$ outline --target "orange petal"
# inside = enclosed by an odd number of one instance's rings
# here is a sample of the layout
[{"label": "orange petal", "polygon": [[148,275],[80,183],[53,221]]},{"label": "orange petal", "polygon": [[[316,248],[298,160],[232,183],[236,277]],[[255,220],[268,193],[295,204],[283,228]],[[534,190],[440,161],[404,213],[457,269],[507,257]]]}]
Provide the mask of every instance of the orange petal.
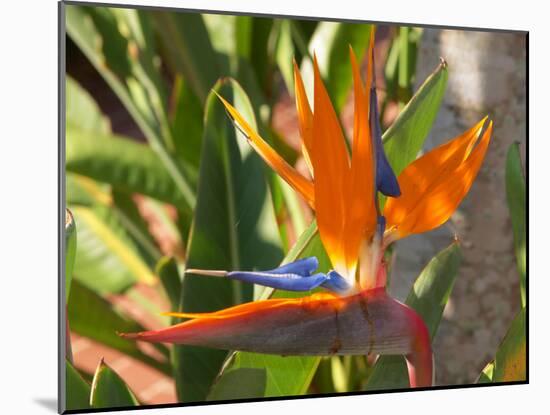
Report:
[{"label": "orange petal", "polygon": [[314,58],[314,97],[313,134],[314,140],[311,157],[315,174],[314,187],[316,217],[321,239],[336,271],[345,277],[347,276],[346,259],[343,243],[344,237],[344,226],[347,209],[348,181],[350,165],[348,152],[343,134],[338,119],[322,81],[316,58]]},{"label": "orange petal", "polygon": [[401,224],[414,209],[422,197],[433,183],[440,179],[451,170],[455,169],[467,156],[471,147],[476,141],[487,118],[486,117],[461,135],[423,155],[405,168],[398,178],[402,194],[399,198],[389,198],[385,206],[384,214],[387,220],[388,228]]},{"label": "orange petal", "polygon": [[270,146],[264,141],[244,119],[240,113],[228,102],[222,97],[216,93],[219,98],[232,118],[237,124],[246,136],[250,144],[254,149],[272,169],[276,171],[287,183],[302,195],[309,205],[314,208],[314,194],[313,183],[300,174],[292,167]]},{"label": "orange petal", "polygon": [[[346,216],[344,239],[348,273],[354,275],[360,246],[362,241],[371,237],[374,231],[376,224],[375,189],[374,184],[374,160],[371,135],[369,125],[369,101],[366,96],[365,88],[362,83],[358,65],[353,51],[350,46],[350,56],[353,74],[355,103],[351,168],[351,179],[350,192],[347,198],[348,202],[348,212]],[[372,59],[369,60],[368,74],[372,71]],[[372,49],[367,53],[371,55]]]},{"label": "orange petal", "polygon": [[387,201],[384,212],[390,228],[397,227],[398,236],[402,238],[410,234],[426,232],[435,228],[446,222],[456,209],[469,190],[482,164],[492,134],[492,121],[489,125],[476,147],[472,150],[483,125],[485,119],[464,134],[451,142],[437,148],[414,162],[405,169],[399,177],[399,182],[402,192],[402,196],[395,199],[391,198]]},{"label": "orange petal", "polygon": [[294,70],[295,91],[296,97],[296,105],[298,116],[300,133],[302,138],[302,151],[304,158],[312,176],[314,176],[313,167],[311,161],[310,154],[312,150],[313,140],[312,132],[313,128],[313,115],[309,103],[302,78],[297,65],[293,60]]}]

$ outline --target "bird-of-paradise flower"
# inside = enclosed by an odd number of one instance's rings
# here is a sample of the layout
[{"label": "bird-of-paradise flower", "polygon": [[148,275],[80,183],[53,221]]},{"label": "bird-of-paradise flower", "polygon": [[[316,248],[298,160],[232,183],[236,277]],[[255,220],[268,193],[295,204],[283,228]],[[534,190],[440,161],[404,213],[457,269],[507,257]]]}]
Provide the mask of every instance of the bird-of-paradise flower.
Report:
[{"label": "bird-of-paradise flower", "polygon": [[[304,291],[319,287],[331,291],[295,299],[272,299],[247,303],[210,313],[166,313],[172,316],[191,319],[164,329],[121,335],[127,338],[153,342],[165,342],[253,352],[287,355],[397,354],[406,356],[411,387],[431,386],[433,368],[429,333],[423,321],[414,310],[389,296],[385,291],[386,266],[383,260],[383,250],[394,241],[412,234],[429,231],[442,224],[450,217],[470,188],[484,158],[492,131],[491,122],[480,139],[486,118],[465,133],[427,153],[413,162],[396,178],[384,153],[379,122],[373,66],[374,30],[368,52],[366,87],[363,83],[354,53],[350,48],[354,88],[354,111],[353,136],[350,155],[336,114],[321,78],[316,59],[314,65],[313,110],[308,100],[300,73],[295,63],[296,103],[304,157],[311,170],[311,180],[301,175],[268,145],[229,102],[219,96],[229,115],[259,155],[302,196],[315,212],[320,237],[334,268],[330,273],[315,273],[319,262],[313,257],[296,261],[273,270],[260,272],[189,270],[185,272],[233,279],[287,290]],[[382,213],[378,201],[378,192],[389,196]]]}]

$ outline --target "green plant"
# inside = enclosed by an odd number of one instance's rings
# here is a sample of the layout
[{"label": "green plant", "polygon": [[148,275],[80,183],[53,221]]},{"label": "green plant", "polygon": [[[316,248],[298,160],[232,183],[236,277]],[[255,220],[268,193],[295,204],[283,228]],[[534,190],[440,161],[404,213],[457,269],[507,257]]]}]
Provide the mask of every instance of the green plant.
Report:
[{"label": "green plant", "polygon": [[[329,272],[332,262],[315,220],[307,224],[307,214],[292,188],[264,165],[226,115],[226,108],[214,94],[227,98],[249,126],[292,165],[301,155],[274,131],[273,108],[285,86],[291,96],[296,96],[292,59],[300,67],[305,88],[314,85],[313,56],[337,112],[343,109],[352,90],[352,63],[347,57],[350,45],[360,60],[367,56],[371,25],[195,14],[66,5],[67,34],[111,88],[144,135],[146,143],[113,132],[108,119],[89,92],[67,76],[66,192],[67,204],[74,217],[67,229],[67,316],[71,330],[117,350],[173,378],[181,402],[409,387],[409,377],[404,356],[381,356],[375,363],[364,356],[283,356],[209,349],[195,346],[155,344],[156,354],[146,353],[133,341],[116,335],[146,330],[108,300],[113,294],[140,295],[134,288],[141,283],[152,287],[168,300],[173,310],[189,313],[211,312],[255,300],[297,298],[308,294],[267,289],[235,280],[208,278],[182,272],[186,269],[264,270],[305,257],[317,257],[320,272]],[[400,93],[392,97],[403,104],[401,114],[383,134],[383,145],[389,164],[397,176],[416,159],[433,124],[445,90],[448,74],[446,64],[437,65],[432,75],[412,94],[414,60],[406,47],[416,48],[415,30],[401,30],[397,81]],[[425,266],[406,300],[407,306],[421,317],[432,340],[454,284],[460,260],[460,247],[455,241]],[[68,409],[139,405],[137,398],[111,368],[101,361],[91,383],[74,365],[68,352],[66,372]],[[142,213],[144,205],[174,243],[168,253]],[[164,326],[181,321],[177,317],[161,317]],[[516,235],[521,225],[513,222]]]}]

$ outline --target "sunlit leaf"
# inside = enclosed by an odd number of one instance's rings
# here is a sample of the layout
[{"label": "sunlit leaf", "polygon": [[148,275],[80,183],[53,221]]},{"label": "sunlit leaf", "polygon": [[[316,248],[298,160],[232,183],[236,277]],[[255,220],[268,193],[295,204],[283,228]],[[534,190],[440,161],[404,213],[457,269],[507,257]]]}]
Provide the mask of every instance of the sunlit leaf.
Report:
[{"label": "sunlit leaf", "polygon": [[[124,137],[112,135],[103,135],[96,133],[88,132],[69,126],[67,130],[66,151],[66,169],[71,172],[77,173],[105,183],[129,192],[137,192],[177,206],[185,206],[186,201],[173,178],[155,152],[149,147]],[[197,180],[193,178],[191,182]]]},{"label": "sunlit leaf", "polygon": [[282,75],[287,88],[287,89],[292,97],[294,94],[294,86],[293,61],[295,54],[294,45],[292,41],[291,25],[291,21],[287,19],[276,20],[278,33],[277,42],[275,53],[275,58]]},{"label": "sunlit leaf", "polygon": [[515,143],[510,146],[508,152],[506,166],[506,187],[507,197],[514,235],[514,244],[518,271],[520,275],[520,285],[522,306],[525,307],[526,303],[526,193],[525,180],[522,168],[519,150],[519,144]]},{"label": "sunlit leaf", "polygon": [[423,145],[434,122],[442,101],[446,87],[448,75],[447,63],[441,63],[436,69],[425,81],[403,109],[396,120],[385,132],[383,136],[384,148],[389,162],[397,177],[405,167],[416,158]]},{"label": "sunlit leaf", "polygon": [[493,360],[492,362],[488,363],[479,376],[476,383],[481,383],[479,384],[487,383],[491,383],[493,380],[494,370],[495,364]]},{"label": "sunlit leaf", "polygon": [[496,354],[493,377],[493,382],[500,382],[523,381],[527,379],[526,337],[526,311],[524,307],[516,316],[511,324],[505,337],[500,345]]},{"label": "sunlit leaf", "polygon": [[76,252],[77,236],[77,232],[74,219],[72,213],[66,208],[65,236],[65,300],[68,301],[71,285],[72,278]]},{"label": "sunlit leaf", "polygon": [[[352,84],[352,71],[349,56],[349,47],[352,47],[359,62],[363,59],[368,48],[371,30],[371,26],[367,24],[342,23],[330,22],[319,22],[309,42],[309,52],[316,55],[321,73],[326,82],[326,86],[336,111],[340,112],[350,92]],[[308,60],[302,63],[302,76],[307,90],[313,91],[313,77],[312,62]],[[310,97],[314,95],[307,93]]]},{"label": "sunlit leaf", "polygon": [[140,405],[134,394],[116,372],[106,365],[102,359],[97,367],[92,384],[90,399],[90,403],[93,408],[100,408],[123,407]]},{"label": "sunlit leaf", "polygon": [[70,76],[66,76],[66,121],[68,125],[76,126],[84,131],[99,133],[104,134],[109,134],[111,130],[108,118],[103,114],[95,101],[87,91],[82,87]]},{"label": "sunlit leaf", "polygon": [[90,398],[91,386],[84,380],[80,374],[69,361],[65,361],[66,377],[65,394],[66,400],[65,405],[66,409],[79,409],[81,410],[90,408]]},{"label": "sunlit leaf", "polygon": [[157,281],[152,271],[140,256],[137,248],[118,219],[115,213],[108,206],[96,206],[92,208],[80,206],[73,206],[73,212],[78,230],[78,243],[74,271],[74,278],[91,288],[101,293],[114,292],[119,292],[127,288],[135,282],[140,281],[150,285]]}]

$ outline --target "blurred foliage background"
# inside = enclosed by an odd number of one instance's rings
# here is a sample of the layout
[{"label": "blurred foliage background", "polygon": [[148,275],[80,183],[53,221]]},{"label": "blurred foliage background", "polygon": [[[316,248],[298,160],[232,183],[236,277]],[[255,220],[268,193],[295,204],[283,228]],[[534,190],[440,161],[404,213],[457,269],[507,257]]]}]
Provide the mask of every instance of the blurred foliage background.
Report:
[{"label": "blurred foliage background", "polygon": [[[260,288],[202,278],[181,277],[184,266],[215,269],[266,269],[298,256],[318,255],[323,269],[329,267],[307,205],[254,155],[243,137],[238,137],[229,120],[210,92],[214,88],[230,99],[249,120],[254,120],[262,136],[305,176],[309,173],[300,152],[300,143],[293,101],[292,59],[300,66],[307,89],[312,86],[311,56],[315,51],[329,92],[349,138],[353,117],[349,44],[362,61],[368,45],[370,25],[360,24],[68,5],[65,9],[67,30],[66,149],[67,253],[68,347],[67,380],[69,408],[95,407],[312,393],[325,393],[403,387],[402,360],[396,359],[375,363],[374,356],[305,359],[235,355],[221,378],[216,379],[228,352],[195,348],[137,344],[117,337],[116,333],[166,326],[171,320],[158,314],[166,310],[209,311],[267,295]],[[475,232],[490,233],[494,230],[465,223],[488,213],[470,197],[448,227],[398,246],[394,253],[390,291],[404,302],[412,286],[441,276],[441,308],[434,316],[433,335],[442,319],[440,333],[434,340],[437,384],[474,383],[489,360],[505,361],[525,354],[524,319],[525,294],[520,297],[518,271],[525,282],[525,187],[520,150],[511,141],[526,141],[520,126],[502,138],[510,111],[525,119],[521,85],[522,43],[516,35],[498,34],[498,46],[483,37],[475,47],[497,55],[517,89],[496,102],[457,97],[464,85],[473,90],[485,86],[452,69],[455,61],[486,74],[485,59],[467,60],[455,48],[469,44],[465,39],[451,39],[443,33],[462,32],[380,25],[377,29],[375,64],[383,128],[390,127],[399,116],[401,121],[385,132],[386,148],[394,146],[393,167],[403,164],[404,158],[452,137],[457,130],[490,111],[496,121],[493,157],[482,171],[478,194],[488,185],[501,202],[498,221],[505,239],[504,248],[484,244],[483,264],[471,260],[478,248]],[[479,380],[494,381],[520,379],[525,373],[509,379],[493,361]],[[506,278],[488,281],[482,273],[496,263],[504,264]],[[439,65],[438,52],[450,52],[449,68]],[[455,280],[469,282],[455,299]],[[462,240],[462,250],[452,242],[454,233]],[[258,368],[269,368],[271,376],[267,381]],[[459,266],[461,257],[466,258],[466,273]],[[406,106],[414,95],[419,104]],[[511,333],[498,349],[512,322]],[[92,378],[99,387],[90,392]],[[502,78],[503,89],[511,79]],[[505,200],[507,193],[512,221]]]}]

